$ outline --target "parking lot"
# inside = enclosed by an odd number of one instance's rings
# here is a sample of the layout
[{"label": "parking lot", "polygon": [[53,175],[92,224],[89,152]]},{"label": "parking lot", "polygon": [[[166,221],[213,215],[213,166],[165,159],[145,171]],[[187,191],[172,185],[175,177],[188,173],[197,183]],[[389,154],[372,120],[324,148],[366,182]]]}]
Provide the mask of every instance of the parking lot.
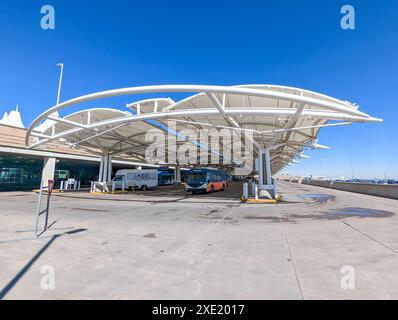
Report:
[{"label": "parking lot", "polygon": [[[113,195],[91,195],[86,192],[54,194],[51,202],[50,229],[36,240],[31,238],[38,195],[30,192],[0,193],[0,297],[4,299],[339,299],[398,298],[398,277],[395,272],[398,266],[398,201],[311,186],[283,183],[277,184],[284,200],[277,204],[241,204],[240,199],[242,185],[234,183],[226,192],[194,195],[186,194],[183,188],[163,187],[153,191]],[[344,266],[350,266],[355,272],[355,288],[347,289],[342,284]],[[49,268],[54,271],[54,288],[43,288],[43,278]]]}]

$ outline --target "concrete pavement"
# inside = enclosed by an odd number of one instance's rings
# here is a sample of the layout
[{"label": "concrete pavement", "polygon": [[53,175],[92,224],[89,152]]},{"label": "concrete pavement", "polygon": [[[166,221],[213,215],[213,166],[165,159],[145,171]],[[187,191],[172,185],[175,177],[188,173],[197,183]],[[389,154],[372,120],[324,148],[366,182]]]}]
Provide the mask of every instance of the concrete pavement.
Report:
[{"label": "concrete pavement", "polygon": [[[161,188],[155,192],[92,196],[85,193],[55,194],[51,204],[51,222],[56,221],[51,230],[37,240],[31,240],[32,232],[23,232],[32,228],[37,195],[30,193],[0,193],[0,288],[4,299],[325,299],[398,298],[398,276],[394,273],[398,266],[398,238],[397,201],[317,187],[285,183],[279,183],[279,189],[286,200],[278,205],[240,204],[241,185],[233,185],[230,190],[209,195],[189,195],[181,189]],[[345,290],[340,286],[343,275],[339,272],[343,266],[351,266],[355,272],[355,290]],[[41,285],[49,265],[55,272],[55,290],[44,290]]]}]

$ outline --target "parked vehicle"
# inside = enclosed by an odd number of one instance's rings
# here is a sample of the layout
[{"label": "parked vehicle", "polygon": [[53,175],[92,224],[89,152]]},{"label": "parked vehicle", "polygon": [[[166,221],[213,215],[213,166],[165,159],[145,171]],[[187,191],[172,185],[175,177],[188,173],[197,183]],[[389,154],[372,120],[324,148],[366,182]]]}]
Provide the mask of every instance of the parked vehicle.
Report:
[{"label": "parked vehicle", "polygon": [[118,170],[113,180],[115,184],[115,189],[121,189],[123,185],[124,180],[124,185],[126,189],[130,188],[131,189],[139,189],[145,191],[158,187],[158,170],[142,170],[126,169]]},{"label": "parked vehicle", "polygon": [[158,174],[158,184],[159,186],[168,185],[172,185],[175,181],[174,177],[174,173],[169,171],[159,171]]},{"label": "parked vehicle", "polygon": [[224,171],[215,169],[193,169],[188,171],[187,175],[186,184],[186,191],[194,193],[201,192],[206,192],[210,193],[216,191],[221,191],[225,190],[228,186],[228,177]]}]

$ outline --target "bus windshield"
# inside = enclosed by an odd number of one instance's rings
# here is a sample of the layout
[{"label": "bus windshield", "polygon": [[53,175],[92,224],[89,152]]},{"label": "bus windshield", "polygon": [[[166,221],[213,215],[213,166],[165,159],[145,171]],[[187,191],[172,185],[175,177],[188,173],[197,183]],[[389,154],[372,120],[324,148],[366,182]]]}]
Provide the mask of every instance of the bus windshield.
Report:
[{"label": "bus windshield", "polygon": [[206,181],[206,176],[207,176],[205,172],[190,172],[188,175],[187,179],[187,183],[190,185],[201,185],[205,183]]}]

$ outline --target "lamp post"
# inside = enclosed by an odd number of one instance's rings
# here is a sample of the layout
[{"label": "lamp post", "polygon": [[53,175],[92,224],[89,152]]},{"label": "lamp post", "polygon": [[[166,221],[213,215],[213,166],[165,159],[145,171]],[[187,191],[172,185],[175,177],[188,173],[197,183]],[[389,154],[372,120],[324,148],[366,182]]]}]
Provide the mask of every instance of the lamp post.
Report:
[{"label": "lamp post", "polygon": [[63,69],[64,65],[63,63],[59,63],[58,62],[57,67],[60,67],[60,76],[58,90],[57,101],[57,105],[59,104],[60,100],[61,89],[63,76]]},{"label": "lamp post", "polygon": [[323,175],[326,180],[327,173],[326,172],[326,170],[325,159],[323,158],[321,158]]}]

